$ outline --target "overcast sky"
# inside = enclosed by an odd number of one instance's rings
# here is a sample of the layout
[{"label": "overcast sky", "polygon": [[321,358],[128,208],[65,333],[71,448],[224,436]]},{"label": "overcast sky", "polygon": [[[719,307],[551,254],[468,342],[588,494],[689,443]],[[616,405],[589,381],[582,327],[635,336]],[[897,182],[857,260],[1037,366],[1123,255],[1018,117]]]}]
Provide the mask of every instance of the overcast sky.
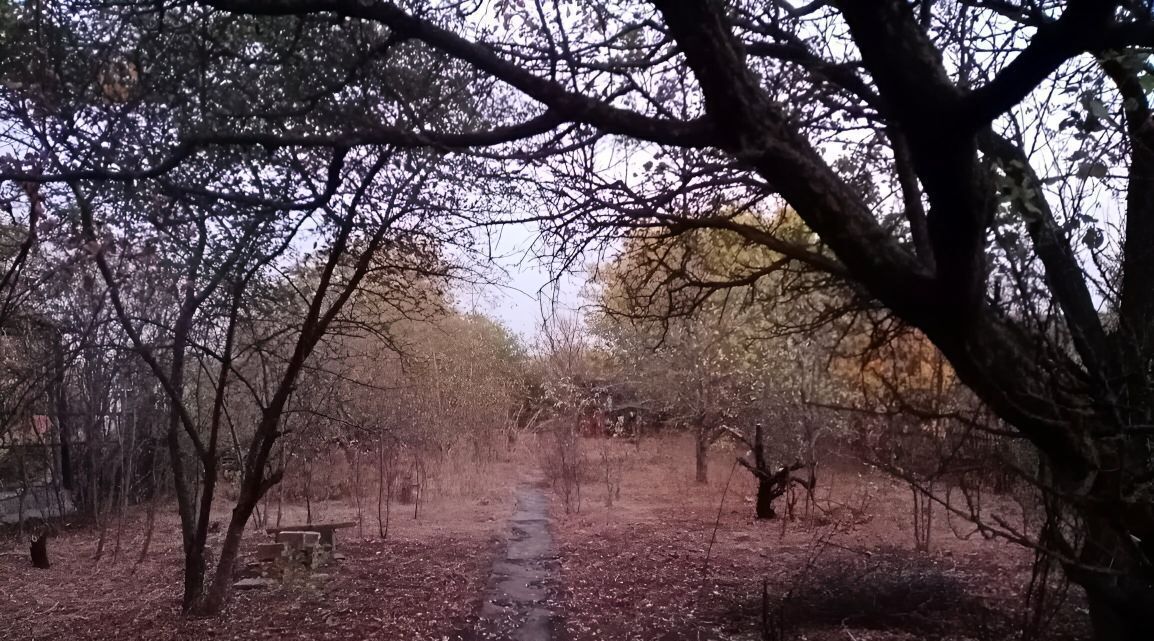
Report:
[{"label": "overcast sky", "polygon": [[546,315],[555,313],[566,314],[579,314],[583,301],[581,297],[587,278],[583,273],[568,273],[556,279],[547,261],[537,256],[534,250],[534,242],[537,238],[537,231],[528,224],[510,224],[493,231],[493,262],[501,282],[465,286],[458,290],[459,304],[463,311],[481,313],[501,321],[509,328],[526,339],[532,338]]}]

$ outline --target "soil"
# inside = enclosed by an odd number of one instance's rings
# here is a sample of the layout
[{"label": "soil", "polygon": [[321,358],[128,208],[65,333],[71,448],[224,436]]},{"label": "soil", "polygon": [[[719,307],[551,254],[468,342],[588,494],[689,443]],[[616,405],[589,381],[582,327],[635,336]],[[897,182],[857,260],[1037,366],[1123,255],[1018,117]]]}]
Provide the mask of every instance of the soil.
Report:
[{"label": "soil", "polygon": [[[95,560],[98,530],[82,523],[64,529],[49,541],[50,570],[32,568],[24,541],[0,541],[0,638],[24,641],[142,639],[163,641],[215,639],[360,640],[675,641],[702,640],[989,641],[1018,638],[1034,556],[1029,550],[1000,540],[987,540],[964,523],[936,512],[929,551],[914,550],[911,491],[876,472],[847,465],[821,469],[814,501],[795,504],[794,517],[760,521],[753,518],[754,485],[747,472],[732,466],[732,453],[719,447],[712,459],[709,485],[693,483],[692,442],[664,439],[630,447],[621,486],[610,507],[597,456],[589,455],[580,505],[565,505],[546,485],[524,483],[524,474],[537,472],[535,460],[510,461],[455,487],[436,488],[414,517],[413,506],[394,506],[388,539],[378,537],[375,515],[337,535],[341,561],[271,588],[239,591],[219,618],[193,619],[179,615],[181,558],[176,522],[165,506],[146,561],[136,564],[144,519],[142,509],[128,514],[121,526],[109,524],[103,557]],[[1057,605],[1042,639],[1064,641],[1087,637],[1085,608],[1079,591],[1071,589]],[[314,522],[356,520],[355,508],[347,501],[317,501],[312,504]],[[284,505],[281,516],[285,523],[305,520],[304,507]],[[252,561],[251,548],[269,538],[254,526],[245,562]],[[1014,503],[991,497],[992,508],[1013,512]],[[121,531],[121,550],[114,554],[114,531]]]},{"label": "soil", "polygon": [[[692,481],[692,444],[686,441],[661,450],[644,448],[635,453],[618,499],[608,508],[596,475],[591,473],[580,511],[564,514],[564,505],[553,499],[563,592],[560,605],[567,614],[564,638],[568,641],[621,640],[691,641],[741,639],[871,641],[943,640],[994,641],[1020,638],[1025,593],[1031,577],[1033,552],[1002,540],[987,540],[968,524],[935,511],[929,552],[914,551],[911,490],[876,472],[848,464],[819,471],[819,489],[810,505],[799,499],[793,519],[785,518],[784,500],[778,504],[779,520],[754,519],[755,482],[747,472],[732,466],[732,453],[719,448],[712,458],[710,483],[701,486]],[[1070,587],[1041,638],[1056,641],[1088,638],[1082,594]],[[1015,504],[1004,502],[999,506],[1012,513]]]},{"label": "soil", "polygon": [[[179,610],[182,561],[179,534],[173,506],[162,506],[148,558],[137,564],[145,520],[143,509],[130,513],[123,524],[121,550],[113,557],[115,523],[110,524],[103,557],[94,558],[99,532],[89,524],[75,523],[48,541],[51,569],[34,569],[29,562],[26,545],[11,537],[0,541],[0,639],[16,641],[101,641],[117,639],[177,640],[280,639],[299,641],[382,639],[442,641],[470,624],[481,604],[492,563],[503,548],[505,520],[513,509],[511,490],[516,481],[512,467],[495,469],[488,483],[468,489],[446,488],[431,495],[414,520],[412,505],[393,504],[388,539],[379,539],[375,514],[365,514],[364,527],[337,531],[337,551],[345,558],[271,589],[236,591],[224,614],[206,619],[183,617]],[[355,506],[346,501],[317,501],[312,506],[315,523],[356,520]],[[240,568],[255,560],[255,545],[272,540],[256,525],[250,529]],[[304,506],[283,506],[283,523],[306,522]],[[210,548],[219,544],[219,534],[210,537]]]}]

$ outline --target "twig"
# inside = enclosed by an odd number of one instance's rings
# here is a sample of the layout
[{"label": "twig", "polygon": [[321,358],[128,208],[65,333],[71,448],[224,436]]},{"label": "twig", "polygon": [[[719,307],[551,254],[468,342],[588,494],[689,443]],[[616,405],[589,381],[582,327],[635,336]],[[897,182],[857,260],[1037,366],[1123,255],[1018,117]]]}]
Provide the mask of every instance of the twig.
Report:
[{"label": "twig", "polygon": [[866,550],[860,550],[841,545],[827,540],[828,541],[824,541],[823,545],[839,549],[872,558],[873,552]]},{"label": "twig", "polygon": [[735,470],[740,459],[736,459],[733,464],[722,493],[717,514],[709,543],[707,547],[707,551],[702,570],[703,579],[707,573],[712,549],[716,540],[716,536],[719,526],[725,499]]}]

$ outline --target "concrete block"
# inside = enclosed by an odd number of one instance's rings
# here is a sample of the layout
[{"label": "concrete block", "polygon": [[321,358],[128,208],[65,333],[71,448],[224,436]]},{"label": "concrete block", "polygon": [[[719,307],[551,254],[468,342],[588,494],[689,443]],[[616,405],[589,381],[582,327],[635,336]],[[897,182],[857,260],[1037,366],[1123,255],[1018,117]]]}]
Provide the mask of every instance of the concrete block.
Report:
[{"label": "concrete block", "polygon": [[256,550],[257,557],[259,561],[274,561],[282,557],[285,553],[287,545],[283,542],[276,542],[274,543],[265,543],[257,545]]},{"label": "concrete block", "polygon": [[285,545],[292,550],[300,550],[314,547],[319,543],[320,535],[318,532],[305,531],[282,531],[276,535],[276,541]]}]

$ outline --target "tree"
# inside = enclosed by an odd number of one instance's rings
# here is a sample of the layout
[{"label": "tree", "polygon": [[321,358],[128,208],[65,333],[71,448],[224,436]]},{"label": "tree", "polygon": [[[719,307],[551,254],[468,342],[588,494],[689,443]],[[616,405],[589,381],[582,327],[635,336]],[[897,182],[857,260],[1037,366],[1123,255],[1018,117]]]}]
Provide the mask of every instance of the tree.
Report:
[{"label": "tree", "polygon": [[761,342],[750,342],[759,326],[751,324],[739,292],[731,299],[701,301],[704,292],[686,282],[700,272],[689,267],[689,263],[720,259],[717,250],[725,239],[703,234],[679,236],[672,244],[643,233],[628,241],[621,254],[599,268],[595,282],[600,285],[592,325],[595,334],[604,341],[617,362],[621,377],[636,388],[648,409],[666,417],[670,423],[685,426],[694,435],[695,479],[698,483],[708,483],[708,453],[713,444],[724,436],[752,392],[750,370],[765,358]]},{"label": "tree", "polygon": [[[139,321],[129,306],[132,286],[141,284],[113,267],[123,245],[98,228],[92,199],[75,187],[85,236],[96,249],[93,254],[121,329],[166,394],[169,409],[167,440],[181,522],[185,556],[184,608],[212,614],[220,609],[232,586],[232,571],[246,524],[260,500],[279,480],[284,470],[272,469],[272,452],[298,382],[313,352],[374,265],[379,251],[420,210],[421,189],[406,186],[409,177],[401,175],[399,189],[389,195],[394,207],[370,211],[370,181],[392,182],[379,174],[384,162],[377,158],[345,207],[326,207],[316,214],[324,225],[318,233],[325,244],[315,263],[305,263],[304,278],[292,279],[281,288],[299,308],[272,322],[264,321],[242,335],[243,311],[259,299],[261,288],[281,273],[278,265],[313,212],[290,223],[267,216],[242,216],[232,222],[224,215],[191,216],[189,221],[161,227],[180,241],[190,236],[186,253],[173,249],[162,255],[179,277],[170,323]],[[210,587],[205,588],[206,545],[223,447],[223,434],[237,384],[249,392],[256,406],[255,423],[246,429],[239,495],[225,534]],[[242,363],[269,343],[281,347],[273,363],[266,363],[256,383],[245,376]],[[207,370],[208,398],[198,398],[193,380],[200,370]],[[151,327],[168,348],[162,353],[144,332]],[[413,252],[411,259],[419,262],[423,257]]]},{"label": "tree", "polygon": [[771,519],[776,517],[776,511],[773,505],[774,501],[790,490],[793,485],[798,485],[812,492],[814,485],[814,478],[812,473],[808,479],[793,476],[793,473],[804,466],[800,461],[774,469],[767,459],[765,452],[764,432],[761,424],[757,422],[754,426],[754,435],[752,439],[746,440],[743,434],[738,433],[737,437],[749,446],[752,461],[743,457],[737,461],[751,472],[757,480],[755,512],[758,519]]},{"label": "tree", "polygon": [[[1041,482],[1061,499],[1062,532],[1046,546],[1087,593],[1098,639],[1143,639],[1154,635],[1154,503],[1149,499],[1154,290],[1154,257],[1146,250],[1154,237],[1154,150],[1143,48],[1154,43],[1154,23],[1147,4],[1130,0],[960,1],[832,0],[795,5],[786,1],[655,0],[651,6],[596,4],[552,8],[502,3],[482,17],[454,2],[424,4],[415,12],[389,2],[206,0],[212,18],[256,14],[297,17],[309,25],[331,17],[391,34],[435,61],[447,87],[467,87],[486,117],[432,128],[389,112],[349,121],[343,130],[216,121],[161,137],[168,149],[111,165],[101,154],[71,156],[50,171],[5,170],[3,179],[49,181],[81,176],[118,181],[160,175],[209,146],[386,144],[460,150],[511,161],[496,178],[511,182],[532,178],[547,201],[541,218],[569,248],[613,228],[658,225],[730,229],[765,249],[841,277],[927,336],[975,395],[1031,443],[1047,466]],[[721,191],[749,202],[780,198],[794,208],[829,252],[791,243],[716,210],[685,207],[686,200],[706,204]],[[621,176],[622,158],[672,156],[674,163],[652,166],[641,181]],[[283,68],[257,70],[274,78]]]},{"label": "tree", "polygon": [[[771,477],[769,454],[800,459],[807,422],[806,397],[816,401],[815,372],[822,371],[821,356],[832,348],[832,336],[806,321],[820,305],[833,301],[828,294],[816,294],[820,279],[810,272],[789,268],[787,259],[748,244],[740,235],[724,230],[703,229],[680,233],[664,230],[641,230],[627,239],[619,254],[598,268],[595,277],[598,298],[591,326],[617,360],[619,376],[637,391],[647,409],[690,428],[694,436],[697,483],[708,482],[708,451],[722,437],[733,436],[752,450],[757,465],[746,465],[759,479]],[[803,240],[809,233],[792,213],[784,210],[772,216],[743,215],[740,220],[787,237]],[[764,422],[775,447],[767,451],[764,435],[754,427]],[[733,279],[744,270],[760,275],[739,286]],[[769,491],[757,512],[771,519]]]},{"label": "tree", "polygon": [[[398,276],[380,257],[390,255],[414,271],[431,270],[441,243],[451,238],[449,216],[432,221],[426,215],[456,201],[435,187],[442,165],[433,154],[413,152],[400,159],[389,150],[311,149],[307,146],[284,151],[218,150],[131,184],[75,174],[48,194],[39,181],[22,181],[30,203],[26,226],[35,233],[45,208],[58,211],[82,257],[98,306],[111,310],[112,325],[120,334],[113,350],[100,345],[89,352],[94,361],[133,354],[158,385],[167,413],[164,432],[180,518],[184,557],[184,610],[215,614],[227,598],[244,529],[262,497],[283,476],[271,457],[300,378],[319,342],[338,322],[344,306],[370,274]],[[19,150],[40,150],[8,163],[38,172],[95,153],[104,167],[116,166],[136,154],[147,156],[174,131],[197,129],[247,109],[257,85],[241,82],[251,51],[272,52],[286,24],[268,19],[221,20],[210,29],[225,46],[200,50],[195,74],[179,51],[189,45],[184,21],[202,18],[184,12],[119,14],[96,5],[45,8],[35,4],[4,15],[28,28],[13,30],[12,56],[4,62],[6,141]],[[210,518],[215,501],[227,434],[242,454],[239,489],[210,583],[206,584]],[[426,120],[446,113],[444,100],[397,97]],[[307,87],[281,87],[271,92],[283,107],[310,98]],[[281,350],[250,379],[244,367],[262,357],[270,344]],[[110,398],[97,392],[90,397],[100,404],[92,429],[102,430]],[[170,99],[191,84],[200,92],[195,104]],[[246,406],[253,423],[236,427],[231,417]],[[321,55],[326,48],[306,36],[310,53]],[[354,39],[371,42],[379,34],[359,32]],[[12,264],[18,265],[29,244],[24,242]],[[405,82],[395,82],[394,89],[407,95]],[[396,67],[384,75],[396,79]]]}]

